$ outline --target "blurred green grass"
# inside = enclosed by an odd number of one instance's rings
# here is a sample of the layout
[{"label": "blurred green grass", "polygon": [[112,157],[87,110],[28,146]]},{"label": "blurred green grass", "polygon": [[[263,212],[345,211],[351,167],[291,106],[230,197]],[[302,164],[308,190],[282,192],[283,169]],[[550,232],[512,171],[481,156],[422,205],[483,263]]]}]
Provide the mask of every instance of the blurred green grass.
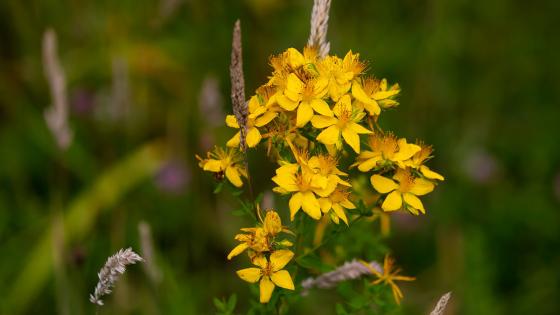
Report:
[{"label": "blurred green grass", "polygon": [[[307,40],[311,1],[250,0],[240,1],[26,1],[7,0],[0,2],[0,252],[4,254],[0,262],[0,312],[8,312],[18,298],[28,314],[92,314],[87,297],[95,284],[97,270],[114,250],[129,245],[138,247],[137,223],[144,220],[152,226],[158,263],[165,276],[159,287],[150,287],[138,267],[115,292],[116,298],[109,300],[108,312],[123,314],[183,314],[212,312],[212,298],[237,293],[242,306],[249,289],[234,276],[238,263],[225,264],[224,256],[233,243],[232,234],[245,222],[228,214],[235,202],[225,195],[212,195],[213,180],[197,169],[194,153],[202,154],[209,145],[225,141],[232,133],[224,127],[215,127],[198,103],[205,78],[216,78],[223,101],[211,110],[229,112],[228,71],[231,28],[236,18],[242,20],[246,79],[249,92],[265,80],[269,71],[268,56],[290,47],[301,48]],[[423,139],[437,149],[432,165],[446,175],[446,181],[427,201],[428,215],[420,217],[395,216],[389,243],[406,272],[419,280],[405,287],[404,314],[426,313],[440,295],[452,289],[454,295],[449,314],[557,314],[560,310],[560,228],[560,149],[558,138],[560,67],[555,22],[559,4],[551,1],[515,2],[502,0],[480,1],[333,1],[329,31],[332,52],[340,55],[351,49],[370,62],[370,72],[402,85],[401,107],[384,115],[382,124],[402,136]],[[51,274],[35,295],[13,297],[19,276],[36,246],[47,243],[44,236],[61,210],[65,216],[73,198],[93,187],[100,176],[147,143],[165,138],[166,171],[134,185],[114,203],[106,204],[89,231],[67,243],[62,252],[62,274]],[[41,34],[50,26],[58,32],[60,60],[66,72],[72,109],[70,120],[76,139],[68,152],[60,154],[44,122],[43,111],[51,102],[41,63]],[[333,292],[315,292],[296,307],[295,312],[333,312],[334,306],[316,303],[332,296]],[[116,96],[115,83],[124,80],[127,87],[124,101]],[[258,165],[263,174],[256,182],[270,186],[267,165]],[[114,64],[125,64],[124,76],[118,77]],[[49,266],[49,256],[36,258]]]}]

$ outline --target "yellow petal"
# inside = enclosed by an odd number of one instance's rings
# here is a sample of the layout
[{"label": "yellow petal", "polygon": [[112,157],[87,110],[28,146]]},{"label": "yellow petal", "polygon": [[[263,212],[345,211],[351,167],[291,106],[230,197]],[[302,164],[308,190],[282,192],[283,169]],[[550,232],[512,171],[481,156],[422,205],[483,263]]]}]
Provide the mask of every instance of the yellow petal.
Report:
[{"label": "yellow petal", "polygon": [[342,131],[342,135],[346,143],[350,145],[355,152],[359,154],[360,152],[360,140],[358,134],[349,128],[344,128]]},{"label": "yellow petal", "polygon": [[267,111],[267,108],[264,106],[255,106],[251,112],[251,108],[249,108],[250,111],[248,117],[250,119],[254,119],[259,116],[263,114]]},{"label": "yellow petal", "polygon": [[380,115],[381,111],[380,105],[374,100],[372,100],[372,103],[361,103],[363,104],[365,109],[367,110],[369,114],[373,116],[377,116]]},{"label": "yellow petal", "polygon": [[277,117],[278,113],[274,112],[268,111],[258,118],[255,121],[254,125],[257,127],[261,127],[266,125],[276,117]]},{"label": "yellow petal", "polygon": [[297,114],[296,122],[296,126],[300,128],[304,126],[312,119],[313,115],[313,110],[309,103],[305,102],[301,102],[298,107]]},{"label": "yellow petal", "polygon": [[328,85],[329,81],[327,78],[323,77],[319,77],[315,82],[314,80],[313,93],[317,98],[323,98],[326,94],[328,91]]},{"label": "yellow petal", "polygon": [[315,115],[311,120],[312,126],[318,129],[322,129],[333,125],[337,123],[337,119],[333,117],[323,116],[319,115]]},{"label": "yellow petal", "polygon": [[247,268],[245,269],[239,270],[237,271],[237,275],[243,280],[248,282],[253,283],[257,282],[261,277],[262,273],[260,268]]},{"label": "yellow petal", "polygon": [[218,172],[222,171],[222,160],[208,159],[204,165],[203,170],[208,171],[214,172]]},{"label": "yellow petal", "polygon": [[328,105],[324,100],[318,99],[313,99],[310,104],[314,111],[322,115],[330,117],[333,117],[334,115],[332,111]]},{"label": "yellow petal", "polygon": [[435,172],[428,168],[427,166],[423,165],[421,166],[420,167],[420,171],[426,178],[430,179],[434,179],[443,181],[444,179],[444,177],[438,173]]},{"label": "yellow petal", "polygon": [[369,171],[377,165],[377,163],[381,158],[381,156],[376,156],[378,157],[368,159],[358,164],[358,169],[363,172],[367,172]]},{"label": "yellow petal", "polygon": [[249,100],[248,105],[248,109],[250,113],[254,113],[257,108],[261,107],[260,100],[259,102],[259,98],[257,95],[253,95]]},{"label": "yellow petal", "polygon": [[326,213],[331,209],[332,205],[332,201],[328,198],[321,198],[317,201],[319,201],[320,206],[323,213]]},{"label": "yellow petal", "polygon": [[332,208],[336,215],[346,223],[347,226],[348,224],[348,220],[346,214],[344,210],[340,205],[336,204],[334,204]]},{"label": "yellow petal", "polygon": [[292,111],[298,106],[299,102],[300,101],[293,101],[284,95],[280,95],[277,99],[279,105],[284,109],[288,111]]},{"label": "yellow petal", "polygon": [[409,159],[415,154],[422,149],[421,148],[421,147],[417,145],[407,143],[406,138],[402,138],[397,141],[399,142],[398,143],[399,151],[394,155],[393,160],[396,161],[401,161]]},{"label": "yellow petal", "polygon": [[289,192],[298,191],[299,189],[296,183],[295,182],[295,178],[293,175],[287,174],[279,174],[275,176],[272,179],[275,183],[285,190]]},{"label": "yellow petal", "polygon": [[[231,250],[227,257],[228,260],[230,260],[234,257],[238,255],[248,248],[248,247],[247,243],[241,243]],[[254,268],[249,268],[252,269]]]},{"label": "yellow petal", "polygon": [[294,69],[297,68],[305,63],[305,59],[304,57],[297,49],[293,48],[289,48],[286,52],[288,57],[287,60],[288,64]]},{"label": "yellow petal", "polygon": [[225,174],[228,179],[234,186],[238,187],[242,187],[243,183],[239,174],[239,173],[235,167],[229,166],[230,167],[226,168]]},{"label": "yellow petal", "polygon": [[268,276],[265,276],[261,279],[260,284],[260,303],[268,303],[270,299],[275,287],[274,283],[270,280]]},{"label": "yellow petal", "polygon": [[382,209],[385,211],[394,211],[400,209],[402,206],[402,197],[400,193],[396,191],[393,191],[388,195],[382,205]]},{"label": "yellow petal", "polygon": [[353,131],[358,134],[370,134],[373,132],[371,131],[357,123],[352,122],[348,124],[348,128],[349,128]]},{"label": "yellow petal", "polygon": [[239,126],[236,117],[233,115],[227,115],[226,118],[226,125],[233,128],[237,128],[238,130]]},{"label": "yellow petal", "polygon": [[308,191],[308,192],[303,193],[302,208],[304,212],[305,212],[315,220],[319,220],[321,217],[321,212],[320,205],[317,199],[314,194],[314,193]]},{"label": "yellow petal", "polygon": [[280,270],[280,271],[275,272],[271,275],[271,279],[274,284],[282,288],[293,290],[295,289],[292,279],[288,271],[284,270]]},{"label": "yellow petal", "polygon": [[385,99],[389,97],[393,96],[399,93],[401,91],[399,90],[387,90],[389,91],[384,91],[376,92],[373,96],[374,99],[379,100]]},{"label": "yellow petal", "polygon": [[[298,78],[296,74],[292,73],[290,73],[287,78],[285,95],[287,91],[288,92],[299,93],[303,90],[305,86],[303,82]],[[298,99],[292,98],[288,93],[287,95],[286,95],[294,101]]]},{"label": "yellow petal", "polygon": [[414,184],[410,190],[410,193],[421,196],[433,191],[435,185],[431,182],[427,180],[421,178],[417,178],[414,183]]},{"label": "yellow petal", "polygon": [[292,251],[285,249],[281,250],[278,250],[273,252],[270,256],[270,262],[272,270],[273,271],[277,271],[283,269],[290,261],[293,258],[294,254]]},{"label": "yellow petal", "polygon": [[311,186],[315,187],[316,188],[322,189],[326,188],[329,179],[324,176],[317,174],[315,175],[313,175],[311,181]]},{"label": "yellow petal", "polygon": [[[262,269],[264,269],[268,267],[268,262],[266,258],[261,254],[261,255],[254,256],[252,259],[252,263]],[[257,230],[256,235],[258,232]]]},{"label": "yellow petal", "polygon": [[392,180],[382,176],[378,175],[372,175],[370,180],[373,187],[380,193],[384,194],[394,190],[398,188],[399,186]]},{"label": "yellow petal", "polygon": [[240,132],[238,132],[225,144],[229,147],[238,147],[240,143]]},{"label": "yellow petal", "polygon": [[282,224],[281,219],[276,211],[267,211],[264,221],[264,229],[268,234],[275,235],[281,232],[282,230]]},{"label": "yellow petal", "polygon": [[352,85],[352,96],[359,101],[363,103],[367,103],[370,102],[370,98],[365,92],[362,87],[362,86],[359,81],[354,81]]},{"label": "yellow petal", "polygon": [[340,130],[335,126],[333,125],[325,129],[317,136],[317,140],[325,144],[329,145],[333,145],[339,142]]},{"label": "yellow petal", "polygon": [[302,205],[303,200],[303,196],[301,192],[296,192],[298,193],[293,194],[289,201],[290,215],[291,220],[293,221],[295,214],[298,212]]},{"label": "yellow petal", "polygon": [[340,98],[338,102],[335,105],[333,109],[334,114],[338,117],[341,117],[343,112],[352,112],[351,100],[349,95],[344,95],[344,96]]},{"label": "yellow petal", "polygon": [[347,209],[355,209],[356,207],[352,202],[347,199],[342,201],[341,200],[340,205]]},{"label": "yellow petal", "polygon": [[248,131],[246,139],[246,144],[247,142],[248,147],[255,147],[260,141],[262,137],[258,129],[254,127],[253,127],[248,130]]},{"label": "yellow petal", "polygon": [[420,199],[414,195],[410,193],[406,193],[404,194],[403,195],[404,201],[410,206],[417,210],[422,211],[420,212],[425,213],[425,210],[423,205]]},{"label": "yellow petal", "polygon": [[313,189],[313,192],[322,197],[327,197],[332,194],[332,193],[336,188],[340,180],[336,177],[338,176],[330,175],[328,178],[326,186],[323,188],[319,188]]}]

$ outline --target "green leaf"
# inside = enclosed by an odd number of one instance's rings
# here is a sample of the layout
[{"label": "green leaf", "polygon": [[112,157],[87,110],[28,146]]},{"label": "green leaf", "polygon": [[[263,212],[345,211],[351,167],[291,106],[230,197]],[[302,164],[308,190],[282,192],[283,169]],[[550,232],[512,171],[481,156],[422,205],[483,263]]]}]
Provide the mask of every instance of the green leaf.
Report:
[{"label": "green leaf", "polygon": [[215,188],[213,192],[215,194],[217,194],[221,192],[223,188],[224,184],[224,181],[222,181],[218,183]]},{"label": "green leaf", "polygon": [[221,312],[226,312],[226,308],[224,302],[217,298],[213,298],[213,302],[217,310]]},{"label": "green leaf", "polygon": [[227,310],[229,313],[233,313],[234,310],[237,302],[237,298],[236,294],[232,294],[228,300],[227,305]]},{"label": "green leaf", "polygon": [[349,315],[349,314],[345,309],[343,305],[339,303],[337,303],[336,306],[336,314],[339,315]]}]

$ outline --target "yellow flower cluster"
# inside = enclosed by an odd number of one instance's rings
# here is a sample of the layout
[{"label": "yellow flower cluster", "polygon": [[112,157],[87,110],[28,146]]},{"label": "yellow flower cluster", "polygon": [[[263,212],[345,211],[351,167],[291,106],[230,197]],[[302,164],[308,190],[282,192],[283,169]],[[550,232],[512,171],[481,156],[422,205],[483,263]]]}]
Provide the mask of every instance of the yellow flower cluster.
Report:
[{"label": "yellow flower cluster", "polygon": [[237,271],[238,276],[245,281],[252,283],[259,281],[260,285],[260,303],[266,303],[270,300],[272,293],[276,286],[294,291],[294,285],[289,272],[283,269],[290,261],[293,257],[294,253],[287,249],[281,249],[292,245],[290,241],[285,240],[277,242],[276,238],[280,232],[291,232],[284,227],[278,214],[272,210],[267,211],[267,212],[262,226],[241,229],[243,233],[236,235],[235,239],[242,242],[228,254],[228,260],[247,250],[252,263],[259,268],[247,268]]},{"label": "yellow flower cluster", "polygon": [[354,164],[361,172],[374,172],[370,179],[371,183],[375,190],[381,194],[388,194],[381,206],[384,211],[394,211],[403,208],[414,214],[425,213],[424,207],[418,196],[427,194],[435,188],[436,180],[444,180],[443,176],[431,170],[423,164],[431,157],[432,147],[421,144],[411,144],[404,138],[397,139],[393,134],[389,133],[384,134],[379,132],[369,136],[368,141],[368,150],[363,151],[357,158]]},{"label": "yellow flower cluster", "polygon": [[[371,199],[378,203],[384,211],[406,210],[415,215],[426,212],[418,196],[429,194],[443,177],[426,166],[425,162],[431,158],[432,148],[422,143],[413,144],[388,132],[383,132],[378,123],[382,111],[399,106],[396,98],[400,92],[399,84],[389,85],[386,80],[365,76],[366,64],[359,59],[359,55],[350,51],[342,58],[335,56],[319,57],[313,48],[305,47],[302,53],[292,47],[269,60],[273,70],[267,82],[258,88],[247,104],[246,126],[240,126],[234,115],[227,115],[225,123],[237,131],[227,143],[228,150],[217,148],[204,159],[199,158],[201,168],[214,173],[218,179],[227,178],[235,187],[243,187],[242,177],[249,179],[239,150],[241,138],[240,127],[246,128],[246,146],[253,149],[265,140],[268,154],[279,165],[272,180],[276,185],[272,190],[289,198],[288,205],[292,222],[300,210],[313,219],[318,220],[325,216],[338,225],[341,220],[349,226],[347,210],[357,208],[352,201],[354,180],[349,178],[350,171],[354,169],[367,174],[377,197]],[[285,247],[292,245],[287,241],[275,241],[278,234],[285,231],[276,212],[270,210],[261,224],[256,227],[242,229],[235,239],[241,243],[228,254],[228,260],[247,250],[252,263],[259,268],[249,268],[238,271],[239,277],[249,282],[260,282],[261,302],[268,302],[275,286],[294,290],[289,272],[282,269],[295,255]]]}]

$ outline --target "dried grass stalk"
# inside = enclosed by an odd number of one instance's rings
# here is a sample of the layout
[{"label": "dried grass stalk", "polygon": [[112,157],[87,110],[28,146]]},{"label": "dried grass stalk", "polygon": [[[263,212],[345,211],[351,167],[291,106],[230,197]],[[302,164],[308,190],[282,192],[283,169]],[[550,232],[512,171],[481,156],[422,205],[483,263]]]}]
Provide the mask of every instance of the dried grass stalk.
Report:
[{"label": "dried grass stalk", "polygon": [[99,281],[96,286],[94,293],[90,295],[90,302],[101,306],[105,303],[100,299],[105,295],[109,295],[112,291],[112,289],[118,280],[121,274],[123,274],[126,270],[126,266],[129,265],[134,264],[139,261],[143,261],[143,258],[129,248],[120,250],[113,256],[109,257],[103,268],[98,272]]},{"label": "dried grass stalk", "polygon": [[451,296],[451,292],[447,292],[449,293],[444,294],[439,300],[437,304],[430,314],[431,315],[443,315],[447,305],[449,301]]},{"label": "dried grass stalk", "polygon": [[245,88],[243,68],[242,53],[241,31],[240,22],[238,19],[235,23],[233,33],[231,59],[230,69],[231,87],[231,95],[233,110],[233,112],[240,127],[240,148],[244,153],[246,149],[247,120],[248,110],[245,95]]},{"label": "dried grass stalk", "polygon": [[312,11],[311,22],[311,28],[310,35],[308,41],[308,46],[311,46],[317,48],[319,57],[323,58],[328,55],[330,48],[330,44],[327,40],[328,21],[329,17],[329,11],[331,3],[331,0],[314,0]]},{"label": "dried grass stalk", "polygon": [[141,251],[145,261],[144,267],[152,283],[157,284],[161,283],[162,277],[162,272],[158,267],[155,262],[153,239],[150,225],[147,222],[141,221],[138,225],[139,234],[140,238]]},{"label": "dried grass stalk", "polygon": [[58,146],[63,150],[67,149],[72,142],[73,134],[68,125],[68,105],[65,74],[60,64],[57,52],[57,39],[56,34],[53,29],[49,29],[44,32],[42,49],[43,57],[43,66],[46,79],[49,84],[52,100],[52,105],[46,109],[44,114],[47,125],[55,138]]},{"label": "dried grass stalk", "polygon": [[[315,287],[323,289],[327,289],[336,286],[339,282],[357,279],[365,275],[371,274],[370,268],[365,267],[363,263],[355,259],[345,263],[336,269],[330,272],[322,274],[315,278],[307,278],[301,282],[303,288],[302,295],[306,295],[310,289]],[[369,263],[369,265],[380,273],[384,272],[380,264],[374,261]]]}]

